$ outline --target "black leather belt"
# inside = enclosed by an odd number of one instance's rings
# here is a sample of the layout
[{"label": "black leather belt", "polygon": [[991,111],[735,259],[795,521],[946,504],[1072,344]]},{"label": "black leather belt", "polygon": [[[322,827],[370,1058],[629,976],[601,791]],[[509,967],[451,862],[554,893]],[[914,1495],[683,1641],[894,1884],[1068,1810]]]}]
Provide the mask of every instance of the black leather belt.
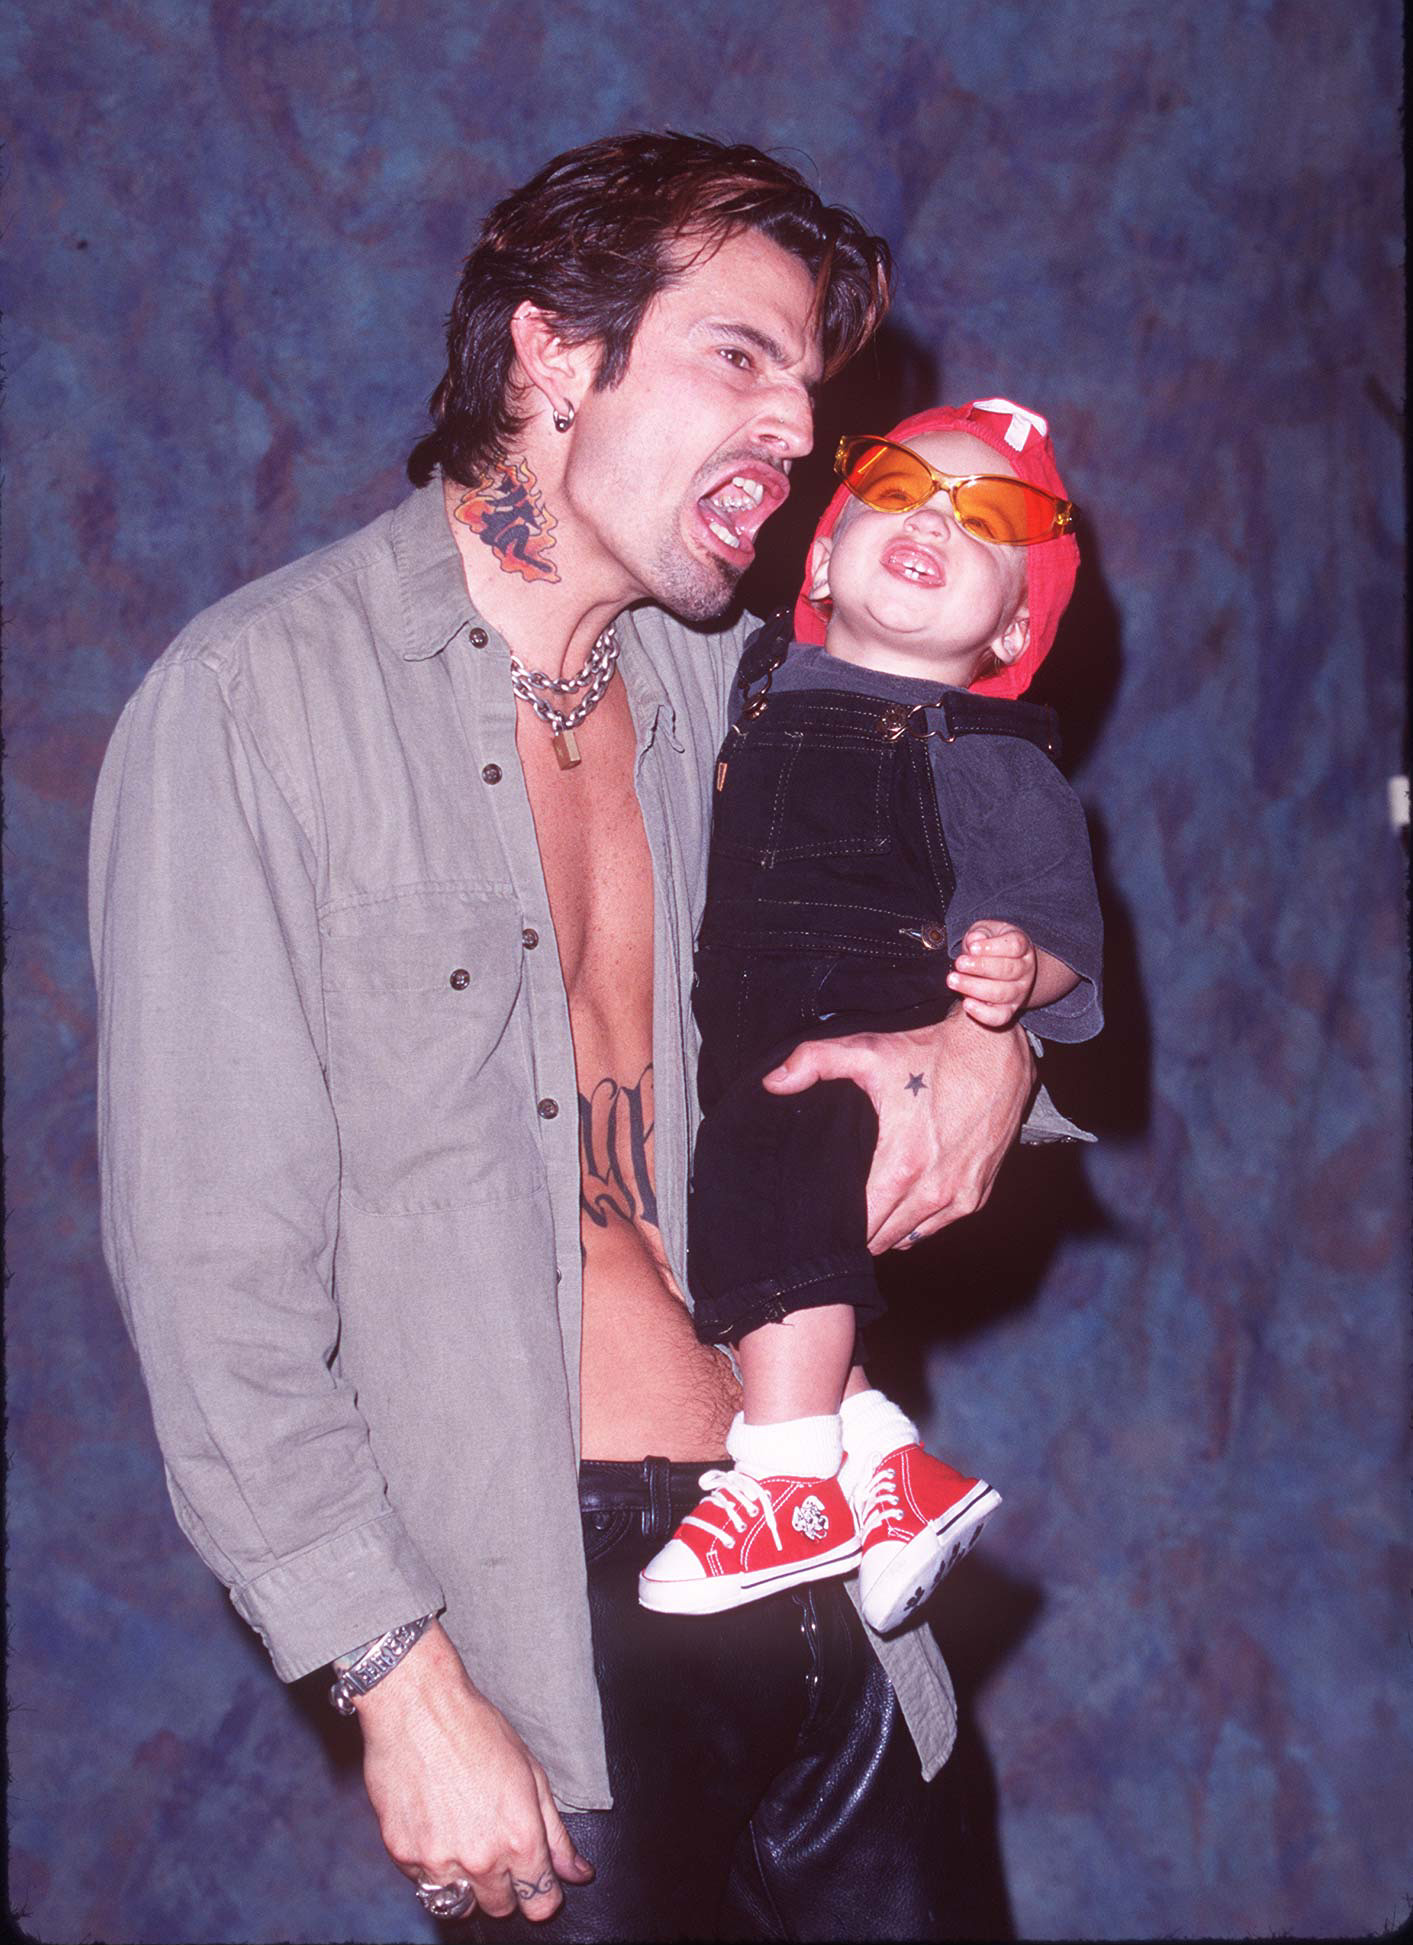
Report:
[{"label": "black leather belt", "polygon": [[684,1515],[690,1512],[702,1498],[701,1475],[711,1468],[729,1469],[731,1461],[725,1457],[688,1463],[674,1463],[658,1456],[637,1461],[582,1461],[579,1474],[580,1510],[587,1515],[617,1511],[639,1512],[645,1538],[666,1540]]}]

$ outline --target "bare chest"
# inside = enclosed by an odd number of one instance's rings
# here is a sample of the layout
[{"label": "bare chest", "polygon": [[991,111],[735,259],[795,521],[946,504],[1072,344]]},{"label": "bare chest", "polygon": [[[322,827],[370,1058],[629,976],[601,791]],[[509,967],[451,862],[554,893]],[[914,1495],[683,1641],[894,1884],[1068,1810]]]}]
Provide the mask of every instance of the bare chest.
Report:
[{"label": "bare chest", "polygon": [[635,747],[632,723],[622,685],[615,684],[591,718],[577,731],[581,762],[567,771],[557,764],[547,729],[521,705],[517,722],[517,741],[529,795],[582,1075],[587,1054],[642,1050],[644,1062],[651,1056],[653,885],[651,856],[633,781]]}]

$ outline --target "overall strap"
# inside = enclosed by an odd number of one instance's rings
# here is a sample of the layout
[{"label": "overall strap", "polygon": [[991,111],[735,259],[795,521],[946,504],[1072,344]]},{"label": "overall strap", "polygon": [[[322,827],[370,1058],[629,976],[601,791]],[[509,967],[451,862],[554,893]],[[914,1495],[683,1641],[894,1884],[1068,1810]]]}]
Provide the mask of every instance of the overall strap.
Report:
[{"label": "overall strap", "polygon": [[748,639],[738,669],[737,681],[743,698],[749,695],[752,685],[770,676],[786,658],[793,642],[793,615],[789,609],[781,609],[758,627]]},{"label": "overall strap", "polygon": [[943,719],[935,732],[950,743],[966,733],[1016,737],[1030,742],[1058,763],[1061,746],[1058,716],[1050,707],[1017,700],[976,694],[962,690],[950,690],[928,709]]}]

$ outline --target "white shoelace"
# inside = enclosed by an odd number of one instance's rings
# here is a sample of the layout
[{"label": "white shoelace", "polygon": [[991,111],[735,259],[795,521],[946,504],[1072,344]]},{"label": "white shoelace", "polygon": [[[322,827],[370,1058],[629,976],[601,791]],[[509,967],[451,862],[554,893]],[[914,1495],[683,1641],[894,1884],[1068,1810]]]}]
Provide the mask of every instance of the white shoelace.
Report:
[{"label": "white shoelace", "polygon": [[861,1535],[866,1535],[878,1525],[886,1525],[892,1515],[902,1511],[897,1493],[895,1474],[892,1467],[882,1467],[876,1470],[864,1494],[861,1510]]},{"label": "white shoelace", "polygon": [[699,1485],[709,1490],[706,1503],[717,1507],[729,1518],[734,1534],[695,1514],[686,1516],[682,1523],[696,1526],[723,1542],[728,1550],[735,1549],[736,1535],[745,1531],[748,1523],[742,1516],[743,1511],[752,1516],[762,1512],[778,1551],[782,1548],[773,1502],[762,1483],[735,1469],[730,1471],[712,1470],[701,1475]]}]

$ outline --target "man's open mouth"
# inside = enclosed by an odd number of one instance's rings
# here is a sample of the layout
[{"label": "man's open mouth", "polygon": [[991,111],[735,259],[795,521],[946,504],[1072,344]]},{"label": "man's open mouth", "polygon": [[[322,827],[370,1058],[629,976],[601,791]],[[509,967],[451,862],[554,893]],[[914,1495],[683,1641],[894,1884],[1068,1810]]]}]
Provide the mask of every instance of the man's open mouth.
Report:
[{"label": "man's open mouth", "polygon": [[888,573],[915,585],[944,586],[946,577],[942,563],[932,551],[912,541],[900,539],[891,543],[885,548],[881,557],[881,564]]},{"label": "man's open mouth", "polygon": [[696,510],[706,530],[718,544],[723,555],[743,565],[753,557],[755,535],[764,522],[788,496],[789,482],[779,470],[757,463],[737,467],[696,501]]}]

